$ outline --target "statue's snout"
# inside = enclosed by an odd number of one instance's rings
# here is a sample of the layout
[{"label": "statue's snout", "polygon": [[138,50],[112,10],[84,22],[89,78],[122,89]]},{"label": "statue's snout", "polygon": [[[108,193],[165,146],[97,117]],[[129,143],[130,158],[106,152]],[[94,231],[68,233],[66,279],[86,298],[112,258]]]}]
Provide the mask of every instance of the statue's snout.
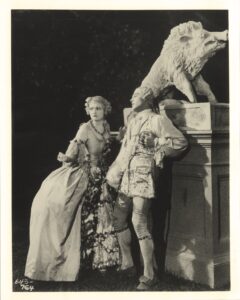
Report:
[{"label": "statue's snout", "polygon": [[226,41],[224,42],[228,41],[228,30],[224,30],[226,31],[218,32],[212,32],[212,33],[214,36],[216,40]]}]

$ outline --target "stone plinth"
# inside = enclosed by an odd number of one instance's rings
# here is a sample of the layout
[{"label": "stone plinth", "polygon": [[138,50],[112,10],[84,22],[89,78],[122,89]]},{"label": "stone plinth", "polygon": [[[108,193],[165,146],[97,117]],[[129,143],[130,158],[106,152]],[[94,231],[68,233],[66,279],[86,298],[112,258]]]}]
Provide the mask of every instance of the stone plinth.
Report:
[{"label": "stone plinth", "polygon": [[229,108],[228,104],[195,103],[193,104],[171,105],[160,108],[160,113],[166,113],[176,126],[184,132],[190,143],[189,151],[182,159],[173,163],[172,176],[170,222],[168,231],[165,269],[179,276],[199,283],[206,284],[213,288],[222,286],[230,281],[229,242]]}]

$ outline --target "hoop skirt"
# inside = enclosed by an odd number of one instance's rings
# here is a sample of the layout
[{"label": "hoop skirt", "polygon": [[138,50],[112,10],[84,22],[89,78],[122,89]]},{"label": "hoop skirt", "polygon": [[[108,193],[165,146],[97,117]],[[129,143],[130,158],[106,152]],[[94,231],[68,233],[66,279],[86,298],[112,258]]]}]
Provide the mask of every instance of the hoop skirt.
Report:
[{"label": "hoop skirt", "polygon": [[82,262],[88,260],[93,268],[101,268],[102,266],[119,265],[119,251],[117,239],[112,224],[112,204],[107,195],[104,199],[104,172],[102,172],[100,178],[97,182],[91,178],[89,170],[89,163],[86,163],[86,152],[82,144],[75,141],[71,142],[66,155],[75,159],[75,164],[64,163],[63,166],[52,172],[43,182],[33,201],[30,220],[30,243],[25,270],[25,276],[34,280],[55,281],[73,281],[77,280],[79,272],[82,266]]}]

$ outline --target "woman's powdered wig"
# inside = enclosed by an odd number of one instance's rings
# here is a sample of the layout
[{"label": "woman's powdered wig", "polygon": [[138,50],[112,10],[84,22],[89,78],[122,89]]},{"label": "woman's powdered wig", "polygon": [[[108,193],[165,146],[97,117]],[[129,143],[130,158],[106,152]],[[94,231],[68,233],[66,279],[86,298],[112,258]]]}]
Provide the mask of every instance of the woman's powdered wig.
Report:
[{"label": "woman's powdered wig", "polygon": [[110,102],[103,97],[101,96],[92,96],[94,97],[90,97],[86,98],[85,103],[85,109],[88,116],[89,114],[89,106],[92,101],[94,101],[100,103],[103,107],[105,116],[111,113],[112,108]]}]

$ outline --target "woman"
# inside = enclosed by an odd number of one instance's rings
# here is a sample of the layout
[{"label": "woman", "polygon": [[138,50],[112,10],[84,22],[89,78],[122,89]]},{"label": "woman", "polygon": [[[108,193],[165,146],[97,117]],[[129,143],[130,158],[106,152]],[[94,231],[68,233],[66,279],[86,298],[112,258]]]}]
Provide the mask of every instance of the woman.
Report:
[{"label": "woman", "polygon": [[66,153],[59,153],[58,160],[63,162],[63,166],[53,172],[44,180],[40,189],[33,200],[30,222],[30,242],[25,271],[25,276],[34,280],[57,281],[75,281],[78,277],[80,268],[105,270],[109,266],[119,265],[119,251],[117,239],[112,226],[112,200],[104,178],[107,170],[106,156],[109,151],[110,128],[104,117],[111,111],[111,105],[107,100],[100,96],[86,98],[86,112],[90,117],[90,121],[81,125],[75,137],[70,143]]}]

